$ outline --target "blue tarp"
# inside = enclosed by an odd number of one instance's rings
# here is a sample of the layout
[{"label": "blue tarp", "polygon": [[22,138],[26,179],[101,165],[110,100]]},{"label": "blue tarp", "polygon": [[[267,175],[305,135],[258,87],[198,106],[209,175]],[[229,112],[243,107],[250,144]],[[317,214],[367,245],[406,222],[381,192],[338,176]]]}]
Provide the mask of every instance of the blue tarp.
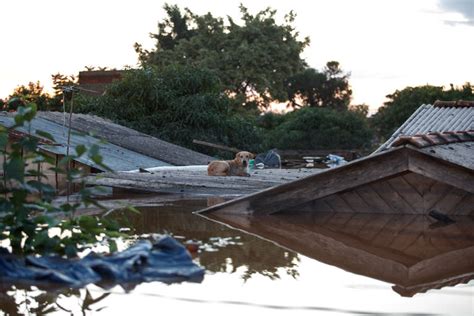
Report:
[{"label": "blue tarp", "polygon": [[124,251],[109,255],[89,254],[81,259],[67,259],[57,256],[31,256],[21,257],[10,254],[5,248],[0,248],[0,282],[14,283],[19,282],[38,286],[79,288],[91,283],[107,288],[119,284],[126,288],[130,285],[145,282],[158,281],[169,283],[186,281],[201,282],[204,275],[204,269],[195,264],[185,247],[170,236],[165,236],[153,243],[143,239]]}]

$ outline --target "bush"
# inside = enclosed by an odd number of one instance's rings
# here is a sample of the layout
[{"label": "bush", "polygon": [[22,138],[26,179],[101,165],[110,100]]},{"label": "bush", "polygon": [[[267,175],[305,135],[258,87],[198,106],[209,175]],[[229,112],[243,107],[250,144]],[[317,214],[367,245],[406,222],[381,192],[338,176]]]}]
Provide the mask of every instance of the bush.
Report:
[{"label": "bush", "polygon": [[271,126],[277,122],[282,121],[279,125],[273,129],[268,131],[265,147],[269,148],[290,149],[360,149],[369,146],[372,137],[372,133],[367,124],[367,119],[362,115],[356,112],[348,111],[338,111],[330,109],[306,107],[284,115],[271,114],[272,116],[263,121]]},{"label": "bush", "polygon": [[[14,120],[16,124],[8,129],[0,125],[0,153],[3,157],[2,173],[0,184],[0,240],[8,239],[13,253],[22,254],[34,253],[39,254],[53,253],[71,256],[76,256],[78,252],[96,243],[101,239],[108,242],[111,251],[117,250],[113,237],[124,236],[119,231],[120,227],[116,221],[104,219],[97,216],[79,215],[75,213],[78,208],[91,205],[100,206],[92,197],[92,190],[84,185],[82,180],[85,175],[82,171],[69,166],[71,161],[81,156],[86,156],[97,164],[103,165],[102,158],[99,154],[97,145],[88,148],[79,144],[75,149],[71,149],[72,154],[62,158],[56,168],[54,159],[40,150],[38,137],[27,135],[14,142],[9,142],[9,132],[16,127],[22,126],[32,120],[36,114],[36,104],[30,104],[26,107],[20,106]],[[50,169],[55,172],[65,175],[69,183],[73,182],[81,187],[78,200],[58,205],[52,203],[56,193],[52,186],[43,182],[45,175],[41,172],[39,166],[42,162],[55,166]],[[37,135],[44,139],[55,140],[48,133],[36,131]],[[59,235],[49,236],[52,228],[59,230]]]},{"label": "bush", "polygon": [[[91,112],[100,116],[106,117],[118,123],[173,143],[212,154],[216,151],[193,144],[193,139],[201,140],[251,150],[247,146],[248,140],[258,135],[252,119],[245,119],[232,111],[231,101],[227,95],[220,92],[221,88],[218,78],[209,70],[178,66],[173,66],[160,71],[150,68],[128,71],[121,81],[116,82],[110,86],[105,95],[94,99],[88,99],[81,103],[78,112]],[[259,140],[251,143],[260,143]]]}]

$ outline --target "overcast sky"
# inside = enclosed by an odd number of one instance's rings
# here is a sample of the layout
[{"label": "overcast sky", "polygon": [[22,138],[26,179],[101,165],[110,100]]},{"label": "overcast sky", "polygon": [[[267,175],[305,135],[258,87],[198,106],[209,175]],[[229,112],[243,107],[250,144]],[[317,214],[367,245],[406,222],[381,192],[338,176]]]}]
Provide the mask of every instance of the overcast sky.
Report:
[{"label": "overcast sky", "polygon": [[[387,94],[406,87],[428,84],[447,86],[451,83],[461,85],[468,81],[474,84],[474,0],[317,0],[309,1],[205,0],[176,0],[168,3],[190,8],[194,13],[203,14],[209,12],[216,16],[226,16],[239,17],[239,3],[243,3],[253,14],[269,6],[277,10],[281,23],[284,14],[292,10],[297,14],[295,25],[301,36],[310,36],[311,44],[302,55],[311,67],[321,69],[327,61],[334,60],[339,61],[343,69],[351,73],[350,83],[353,89],[353,104],[367,103],[373,111],[382,105]],[[142,43],[146,49],[154,45],[148,34],[157,30],[157,22],[165,16],[162,8],[165,1],[132,0],[128,1],[108,0],[55,1],[51,0],[0,0],[0,38],[1,47],[0,60],[0,98],[8,96],[16,86],[38,80],[49,90],[51,86],[51,74],[59,72],[63,74],[77,74],[87,66],[120,68],[126,65],[133,66],[137,65],[137,57],[132,46],[136,42]]]}]

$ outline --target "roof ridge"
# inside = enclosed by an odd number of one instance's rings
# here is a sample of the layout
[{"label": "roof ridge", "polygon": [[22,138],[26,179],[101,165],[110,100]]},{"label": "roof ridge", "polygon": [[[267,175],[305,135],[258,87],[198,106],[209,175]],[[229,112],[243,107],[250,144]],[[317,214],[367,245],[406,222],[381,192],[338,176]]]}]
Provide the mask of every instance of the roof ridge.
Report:
[{"label": "roof ridge", "polygon": [[457,131],[435,132],[431,132],[422,134],[410,135],[401,135],[393,142],[392,147],[396,147],[405,145],[410,144],[418,148],[422,148],[432,146],[463,142],[470,142],[474,141],[474,130],[469,130],[467,131]]},{"label": "roof ridge", "polygon": [[456,108],[463,107],[474,107],[474,101],[470,100],[464,100],[448,101],[436,100],[433,105],[435,107],[458,107]]}]

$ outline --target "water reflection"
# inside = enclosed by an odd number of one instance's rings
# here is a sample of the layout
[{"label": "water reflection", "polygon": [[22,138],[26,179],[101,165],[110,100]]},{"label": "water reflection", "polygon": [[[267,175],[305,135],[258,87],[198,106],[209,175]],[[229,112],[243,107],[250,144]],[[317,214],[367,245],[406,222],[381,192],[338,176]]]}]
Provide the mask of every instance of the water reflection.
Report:
[{"label": "water reflection", "polygon": [[196,261],[211,272],[222,272],[235,273],[239,268],[243,268],[242,278],[246,280],[257,274],[273,279],[278,279],[282,270],[287,274],[295,277],[299,276],[297,267],[299,260],[296,252],[286,250],[260,238],[244,233],[240,233],[224,225],[206,219],[192,212],[207,207],[208,200],[182,200],[156,207],[139,208],[140,214],[121,212],[117,212],[111,216],[120,217],[126,216],[130,225],[135,229],[136,234],[169,233],[183,242],[192,241],[199,245],[200,251],[194,255]]},{"label": "water reflection", "polygon": [[[16,316],[17,315],[45,315],[53,313],[62,312],[73,315],[79,312],[83,315],[87,313],[98,312],[104,308],[102,301],[110,295],[110,293],[92,294],[89,290],[71,289],[52,290],[40,289],[31,286],[23,285],[5,285],[0,283],[0,310],[6,315]],[[75,304],[69,304],[71,299],[75,301]]]},{"label": "water reflection", "polygon": [[398,215],[315,213],[306,212],[298,214],[285,214],[256,217],[213,213],[204,215],[210,218],[273,241],[287,248],[322,262],[339,267],[348,271],[394,284],[392,289],[401,295],[410,297],[418,293],[468,282],[474,278],[474,220],[469,217],[458,217],[455,224],[447,225],[434,225],[428,217],[417,215]]}]

